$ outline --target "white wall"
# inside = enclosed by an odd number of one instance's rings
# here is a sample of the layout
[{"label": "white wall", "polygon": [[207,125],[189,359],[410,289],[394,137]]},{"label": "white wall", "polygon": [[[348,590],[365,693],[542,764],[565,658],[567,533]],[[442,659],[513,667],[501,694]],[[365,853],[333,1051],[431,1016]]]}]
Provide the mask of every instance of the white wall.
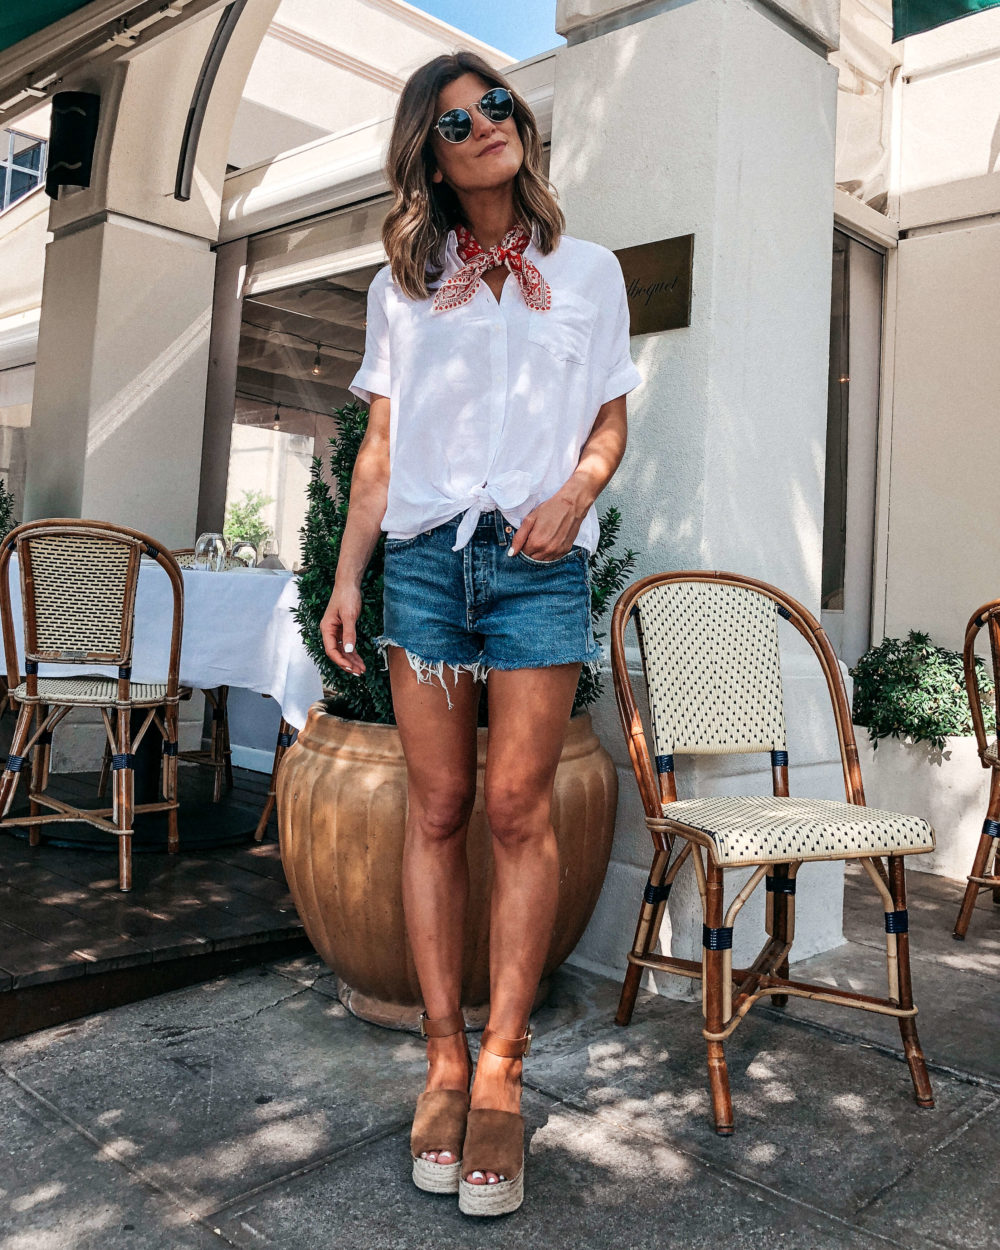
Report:
[{"label": "white wall", "polygon": [[1000,539],[989,508],[1000,480],[1000,441],[997,437],[997,396],[1000,392],[1000,355],[997,351],[997,327],[1000,316],[1000,132],[996,102],[1000,93],[1000,10],[990,10],[902,41],[904,83],[900,95],[898,172],[901,239],[898,247],[890,453],[882,474],[888,490],[888,529],[884,619],[879,623],[889,635],[902,635],[912,628],[927,630],[938,644],[960,648],[967,619],[982,602],[1000,595]]},{"label": "white wall", "polygon": [[904,636],[909,629],[927,631],[938,644],[960,649],[968,617],[983,603],[1000,595],[1000,533],[992,515],[1000,480],[1000,440],[997,433],[1000,366],[997,337],[1000,308],[1000,223],[935,232],[901,240],[898,250],[897,290],[885,619],[884,630],[891,636]]},{"label": "white wall", "polygon": [[[667,569],[722,568],[774,582],[818,614],[830,300],[836,70],[819,54],[750,3],[697,0],[573,44],[556,54],[551,170],[572,233],[617,248],[693,232],[695,236],[691,326],[632,340],[633,356],[646,380],[630,397],[630,437],[625,459],[597,506],[618,505],[624,517],[622,543],[641,552],[636,576]],[[573,960],[613,975],[621,975],[652,850],[618,719],[608,695],[595,714],[602,739],[617,758],[621,798],[611,869],[596,912]],[[792,793],[842,798],[843,782],[825,687],[799,641],[791,641],[785,661]],[[841,866],[817,865],[803,868],[796,956],[804,956],[841,942]],[[769,762],[759,756],[677,761],[680,794],[768,792]],[[660,945],[685,958],[699,957],[700,908],[692,879],[682,873],[671,897],[669,922]],[[737,962],[760,942],[763,898],[754,898],[737,930]],[[689,993],[688,982],[657,989]]]}]

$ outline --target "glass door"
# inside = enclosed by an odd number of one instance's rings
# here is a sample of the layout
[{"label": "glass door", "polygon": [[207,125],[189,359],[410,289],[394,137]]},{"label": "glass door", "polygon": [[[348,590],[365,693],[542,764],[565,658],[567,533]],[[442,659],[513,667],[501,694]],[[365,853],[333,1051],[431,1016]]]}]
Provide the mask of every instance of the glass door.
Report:
[{"label": "glass door", "polygon": [[884,256],[880,252],[841,231],[834,230],[822,571],[822,623],[839,658],[850,667],[871,644],[872,587],[875,519],[875,494],[880,375]]}]

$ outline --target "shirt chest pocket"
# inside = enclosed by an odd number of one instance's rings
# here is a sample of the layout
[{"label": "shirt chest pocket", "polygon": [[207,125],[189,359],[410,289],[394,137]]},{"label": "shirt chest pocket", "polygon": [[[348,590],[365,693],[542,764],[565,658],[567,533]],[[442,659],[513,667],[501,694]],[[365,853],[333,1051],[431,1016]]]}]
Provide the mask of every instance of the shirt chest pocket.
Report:
[{"label": "shirt chest pocket", "polygon": [[544,312],[530,311],[527,321],[526,337],[560,360],[582,364],[588,363],[597,312],[596,306],[589,301],[572,293],[553,291],[551,308]]}]

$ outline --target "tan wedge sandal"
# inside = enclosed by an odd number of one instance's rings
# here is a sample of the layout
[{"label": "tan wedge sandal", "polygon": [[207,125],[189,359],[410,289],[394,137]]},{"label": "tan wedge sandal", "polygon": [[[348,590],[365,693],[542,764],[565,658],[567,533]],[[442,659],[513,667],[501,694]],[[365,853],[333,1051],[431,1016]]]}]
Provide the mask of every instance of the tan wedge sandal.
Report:
[{"label": "tan wedge sandal", "polygon": [[[418,1097],[411,1133],[412,1176],[415,1185],[425,1192],[454,1194],[458,1190],[462,1164],[461,1157],[470,1100],[468,1090],[441,1089],[422,1092]],[[449,1016],[434,1020],[428,1019],[424,1011],[420,1017],[421,1037],[441,1037],[466,1032],[463,1012],[459,1011]],[[421,1158],[420,1154],[432,1150],[440,1152],[451,1151],[457,1159],[454,1163],[444,1164]]]},{"label": "tan wedge sandal", "polygon": [[[494,1216],[512,1212],[522,1205],[524,1184],[524,1120],[522,1114],[483,1108],[469,1110],[461,1172],[468,1175],[476,1171],[490,1171],[507,1178],[492,1184],[468,1182],[462,1174],[459,1185],[459,1208],[464,1214],[475,1216]],[[530,1027],[521,1039],[502,1038],[487,1027],[483,1032],[480,1047],[500,1057],[515,1058],[526,1056],[530,1051],[532,1032]]]}]

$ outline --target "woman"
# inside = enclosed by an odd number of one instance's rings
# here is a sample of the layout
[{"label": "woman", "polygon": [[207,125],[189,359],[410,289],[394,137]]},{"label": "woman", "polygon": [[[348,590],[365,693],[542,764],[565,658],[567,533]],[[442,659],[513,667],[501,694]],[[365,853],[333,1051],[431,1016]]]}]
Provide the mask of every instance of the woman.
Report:
[{"label": "woman", "polygon": [[[335,585],[321,626],[326,652],[348,674],[366,671],[355,649],[361,578],[381,531],[385,531],[384,632],[375,642],[388,668],[395,715],[406,760],[409,800],[403,866],[404,912],[426,1010],[420,1018],[428,1049],[428,1072],[410,1136],[414,1182],[424,1190],[459,1193],[460,1210],[473,1215],[499,1214],[519,1207],[523,1192],[522,1057],[530,1046],[529,1014],[550,942],[557,904],[558,854],[550,817],[553,782],[582,666],[600,664],[591,626],[589,557],[599,540],[594,502],[619,465],[626,443],[626,394],[641,380],[629,356],[627,301],[620,266],[610,250],[563,234],[564,218],[540,170],[541,141],[530,109],[497,72],[472,52],[437,57],[413,73],[399,98],[386,166],[395,199],[382,228],[388,261],[369,287],[365,355],[350,390],[370,406],[368,428],[357,457]],[[470,1089],[471,1061],[460,1006],[463,936],[468,888],[465,837],[475,793],[478,683],[488,679],[489,737],[484,793],[495,861],[490,926],[491,1011]]]}]

